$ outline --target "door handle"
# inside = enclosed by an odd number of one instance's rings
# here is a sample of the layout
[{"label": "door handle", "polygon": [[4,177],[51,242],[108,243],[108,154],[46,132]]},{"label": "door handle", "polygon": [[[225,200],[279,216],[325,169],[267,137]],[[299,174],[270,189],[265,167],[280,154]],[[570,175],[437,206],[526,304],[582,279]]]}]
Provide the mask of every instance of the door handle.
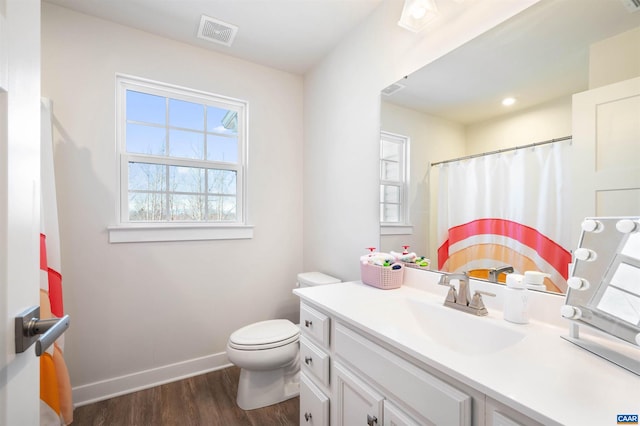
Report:
[{"label": "door handle", "polygon": [[70,323],[70,318],[68,314],[61,318],[39,319],[40,313],[39,305],[28,309],[15,318],[15,349],[16,353],[21,353],[25,351],[34,343],[36,343],[36,355],[39,356],[65,332],[68,328]]}]

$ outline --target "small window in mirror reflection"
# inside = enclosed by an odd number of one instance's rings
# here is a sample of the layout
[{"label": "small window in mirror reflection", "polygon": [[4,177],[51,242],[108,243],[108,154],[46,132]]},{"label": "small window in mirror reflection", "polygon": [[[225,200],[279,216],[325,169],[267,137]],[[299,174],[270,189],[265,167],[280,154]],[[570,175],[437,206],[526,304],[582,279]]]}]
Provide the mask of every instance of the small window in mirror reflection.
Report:
[{"label": "small window in mirror reflection", "polygon": [[409,222],[407,202],[406,203],[409,181],[408,167],[409,161],[409,138],[404,136],[382,131],[381,133],[380,148],[380,222],[384,225],[407,225]]}]

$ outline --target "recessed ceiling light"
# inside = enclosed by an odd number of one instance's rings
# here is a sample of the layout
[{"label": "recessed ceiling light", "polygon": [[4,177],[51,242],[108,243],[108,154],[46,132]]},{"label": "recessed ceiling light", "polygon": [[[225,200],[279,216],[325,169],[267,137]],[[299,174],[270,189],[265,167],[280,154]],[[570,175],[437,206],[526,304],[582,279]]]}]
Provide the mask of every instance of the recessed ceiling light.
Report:
[{"label": "recessed ceiling light", "polygon": [[512,97],[507,97],[502,100],[502,105],[505,106],[509,106],[513,105],[516,101],[516,99]]}]

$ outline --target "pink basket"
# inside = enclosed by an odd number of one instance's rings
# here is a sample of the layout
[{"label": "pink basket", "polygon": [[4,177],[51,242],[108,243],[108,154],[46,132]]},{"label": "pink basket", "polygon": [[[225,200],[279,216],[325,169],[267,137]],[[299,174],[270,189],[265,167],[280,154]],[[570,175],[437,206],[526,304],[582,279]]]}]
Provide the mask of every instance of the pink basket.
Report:
[{"label": "pink basket", "polygon": [[361,279],[363,283],[382,289],[393,289],[398,288],[403,284],[404,267],[402,264],[400,269],[393,269],[390,267],[383,267],[375,265],[361,263]]}]

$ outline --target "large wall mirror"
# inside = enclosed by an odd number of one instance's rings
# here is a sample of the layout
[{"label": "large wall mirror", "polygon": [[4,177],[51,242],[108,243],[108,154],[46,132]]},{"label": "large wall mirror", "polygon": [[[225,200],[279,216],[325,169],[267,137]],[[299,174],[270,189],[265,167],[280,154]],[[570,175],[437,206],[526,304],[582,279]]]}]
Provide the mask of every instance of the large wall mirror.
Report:
[{"label": "large wall mirror", "polygon": [[[404,167],[408,181],[403,198],[405,206],[393,211],[396,193],[385,194],[392,200],[389,211],[381,210],[381,221],[400,219],[398,224],[381,223],[381,251],[401,251],[403,246],[410,246],[409,251],[432,258],[431,269],[437,269],[438,238],[437,233],[438,175],[430,165],[442,161],[572,136],[566,142],[572,161],[595,162],[592,158],[580,158],[587,148],[579,148],[574,129],[575,99],[573,95],[626,81],[640,80],[640,10],[633,10],[633,5],[622,0],[543,0],[504,23],[386,88],[381,95],[381,123],[382,139],[387,139],[386,150],[381,150],[382,158],[391,151],[395,159],[407,155]],[[584,188],[574,179],[576,172],[568,173],[573,195],[578,193],[590,203],[592,198],[602,199],[596,207],[582,208],[581,200],[576,200],[567,215],[571,230],[569,251],[578,242],[581,218],[589,216],[624,216],[640,214],[640,177],[636,160],[640,154],[640,125],[636,124],[640,108],[640,96],[629,96],[623,109],[625,116],[627,129],[621,147],[615,149],[621,159],[607,162],[614,171],[625,170],[623,190],[602,192],[602,197]],[[501,100],[509,96],[516,98],[515,104],[503,107]],[[567,286],[547,286],[545,290],[563,293]]]}]

